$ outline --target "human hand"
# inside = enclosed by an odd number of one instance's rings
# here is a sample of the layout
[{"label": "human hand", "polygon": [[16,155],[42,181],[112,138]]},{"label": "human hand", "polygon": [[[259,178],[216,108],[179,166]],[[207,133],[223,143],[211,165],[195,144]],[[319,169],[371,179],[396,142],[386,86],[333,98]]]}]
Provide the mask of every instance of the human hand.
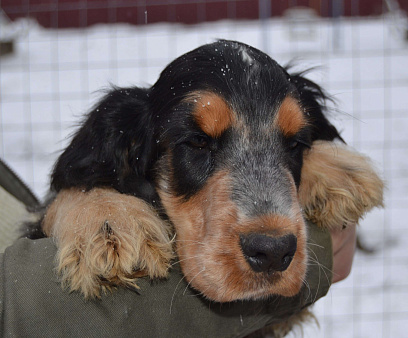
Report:
[{"label": "human hand", "polygon": [[356,224],[349,224],[345,229],[339,230],[332,230],[331,232],[333,252],[333,283],[335,283],[345,279],[350,273],[352,265],[354,255],[356,247],[357,236],[356,231]]}]

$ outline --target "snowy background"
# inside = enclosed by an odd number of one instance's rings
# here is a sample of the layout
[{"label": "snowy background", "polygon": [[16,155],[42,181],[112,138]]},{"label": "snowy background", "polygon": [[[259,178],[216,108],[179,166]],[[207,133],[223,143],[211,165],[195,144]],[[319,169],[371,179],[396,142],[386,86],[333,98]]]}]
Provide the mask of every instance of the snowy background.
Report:
[{"label": "snowy background", "polygon": [[360,230],[365,243],[377,251],[373,254],[357,253],[352,275],[345,281],[334,285],[327,296],[316,304],[315,311],[321,327],[312,324],[305,329],[305,337],[408,337],[408,226],[406,213],[408,201],[408,41],[404,40],[404,21],[393,15],[367,19],[340,19],[336,21],[314,18],[302,21],[275,19],[264,21],[227,21],[189,26],[160,24],[143,26],[117,25],[101,25],[83,29],[47,30],[38,26],[35,22],[23,20],[14,23],[9,32],[15,39],[15,54],[0,58],[0,155],[33,189],[40,198],[47,192],[48,176],[53,163],[83,114],[100,96],[100,90],[112,83],[120,86],[153,84],[166,64],[183,53],[217,38],[234,39],[250,44],[267,52],[280,63],[296,60],[299,68],[319,67],[309,76],[328,90],[337,101],[338,105],[331,118],[347,142],[374,159],[380,173],[388,183],[385,198],[386,209],[371,212],[361,224]]}]

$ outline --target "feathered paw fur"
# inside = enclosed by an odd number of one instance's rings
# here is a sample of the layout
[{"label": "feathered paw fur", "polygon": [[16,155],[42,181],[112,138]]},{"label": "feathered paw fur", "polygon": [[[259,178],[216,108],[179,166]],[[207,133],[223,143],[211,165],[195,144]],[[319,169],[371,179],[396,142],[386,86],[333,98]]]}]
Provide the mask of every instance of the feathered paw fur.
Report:
[{"label": "feathered paw fur", "polygon": [[345,224],[356,223],[372,208],[383,206],[383,195],[384,183],[375,170],[371,160],[350,147],[343,144],[324,141],[316,141],[310,150],[305,154],[299,191],[299,198],[304,210],[305,217],[319,226],[331,229],[340,228]]},{"label": "feathered paw fur", "polygon": [[132,196],[121,194],[112,189],[97,188],[87,191],[72,188],[61,191],[47,210],[43,222],[43,229],[46,234],[54,238],[58,247],[57,258],[57,270],[63,285],[72,291],[79,291],[87,298],[99,297],[101,290],[105,290],[113,286],[137,287],[136,282],[137,278],[144,275],[154,278],[166,277],[170,261],[173,256],[170,226],[160,218],[152,207],[140,199]]}]

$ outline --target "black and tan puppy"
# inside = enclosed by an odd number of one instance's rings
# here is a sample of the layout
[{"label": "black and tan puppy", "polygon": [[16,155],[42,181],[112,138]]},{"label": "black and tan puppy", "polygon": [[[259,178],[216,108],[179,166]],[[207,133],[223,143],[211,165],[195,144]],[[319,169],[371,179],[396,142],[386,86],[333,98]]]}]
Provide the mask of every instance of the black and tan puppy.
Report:
[{"label": "black and tan puppy", "polygon": [[298,74],[290,74],[263,52],[241,43],[230,41],[220,41],[200,47],[180,57],[165,68],[157,82],[150,88],[113,88],[89,114],[67,148],[58,159],[52,174],[51,188],[56,197],[49,205],[38,230],[55,238],[58,248],[58,270],[64,284],[72,290],[78,290],[88,297],[99,296],[101,288],[112,286],[134,286],[138,276],[165,277],[171,260],[177,255],[187,281],[205,297],[220,302],[267,297],[272,294],[292,296],[298,293],[304,281],[307,265],[305,217],[324,227],[339,227],[348,222],[355,222],[371,208],[381,205],[383,184],[367,159],[344,145],[337,131],[325,116],[325,94],[319,86]]}]

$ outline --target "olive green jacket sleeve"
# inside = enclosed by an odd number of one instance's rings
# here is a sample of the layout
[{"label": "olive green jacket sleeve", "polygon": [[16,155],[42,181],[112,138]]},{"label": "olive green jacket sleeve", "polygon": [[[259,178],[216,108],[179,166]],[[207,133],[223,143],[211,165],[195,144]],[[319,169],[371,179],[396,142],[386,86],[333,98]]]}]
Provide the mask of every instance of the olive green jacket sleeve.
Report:
[{"label": "olive green jacket sleeve", "polygon": [[[309,262],[307,281],[310,288],[304,287],[298,296],[290,298],[276,297],[261,301],[240,301],[222,304],[206,301],[188,286],[177,266],[172,269],[168,279],[153,282],[145,278],[140,278],[138,291],[120,288],[104,296],[99,300],[84,301],[81,295],[62,290],[54,270],[55,245],[51,239],[32,240],[20,239],[0,256],[0,336],[5,337],[242,337],[269,324],[276,323],[308,306],[327,293],[331,281],[332,253],[330,235],[311,225],[309,229],[309,242],[317,245],[309,246],[313,262]],[[319,264],[314,261],[318,258]]]}]

